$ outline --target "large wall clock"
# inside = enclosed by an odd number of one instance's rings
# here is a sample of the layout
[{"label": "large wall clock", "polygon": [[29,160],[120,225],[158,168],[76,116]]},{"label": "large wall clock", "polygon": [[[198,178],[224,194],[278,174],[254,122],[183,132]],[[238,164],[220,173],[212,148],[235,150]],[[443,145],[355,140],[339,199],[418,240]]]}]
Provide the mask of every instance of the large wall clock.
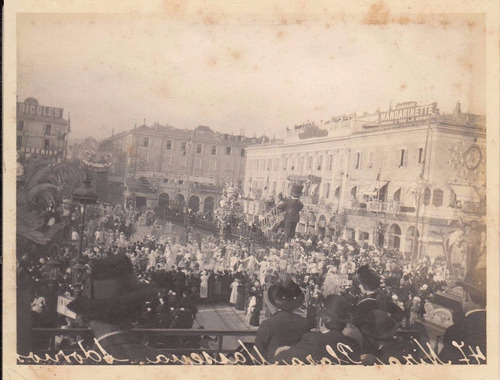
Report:
[{"label": "large wall clock", "polygon": [[472,145],[465,153],[465,163],[468,169],[473,170],[477,168],[480,164],[482,159],[482,154],[481,150],[478,146],[474,145]]}]

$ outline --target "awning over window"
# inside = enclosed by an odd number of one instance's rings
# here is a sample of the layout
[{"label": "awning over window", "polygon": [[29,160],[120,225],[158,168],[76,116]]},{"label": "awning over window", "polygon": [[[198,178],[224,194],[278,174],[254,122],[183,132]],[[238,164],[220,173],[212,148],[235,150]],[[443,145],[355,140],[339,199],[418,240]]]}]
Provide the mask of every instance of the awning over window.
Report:
[{"label": "awning over window", "polygon": [[367,184],[360,185],[358,189],[360,190],[358,192],[359,194],[368,195],[374,192],[375,188],[375,185],[372,183],[365,183]]},{"label": "awning over window", "polygon": [[480,199],[479,195],[476,190],[473,186],[465,185],[450,185],[453,190],[454,193],[456,194],[457,200],[462,201],[479,203]]},{"label": "awning over window", "polygon": [[377,189],[380,191],[381,190],[388,185],[389,181],[379,181],[375,184],[377,185],[376,188]]},{"label": "awning over window", "polygon": [[362,193],[365,195],[372,196],[376,196],[379,191],[386,186],[389,182],[390,181],[375,181],[364,187]]}]

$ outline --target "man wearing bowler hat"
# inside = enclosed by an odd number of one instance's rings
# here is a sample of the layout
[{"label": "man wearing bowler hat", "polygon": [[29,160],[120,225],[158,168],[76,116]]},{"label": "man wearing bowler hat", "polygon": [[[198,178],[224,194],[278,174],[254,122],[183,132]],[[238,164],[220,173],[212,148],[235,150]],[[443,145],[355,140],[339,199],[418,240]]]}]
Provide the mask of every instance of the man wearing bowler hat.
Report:
[{"label": "man wearing bowler hat", "polygon": [[296,226],[300,219],[300,212],[303,208],[302,202],[300,202],[299,198],[302,192],[303,185],[297,184],[293,184],[291,192],[291,198],[279,203],[277,207],[280,210],[285,212],[284,223],[285,242],[289,242],[295,235]]},{"label": "man wearing bowler hat", "polygon": [[[471,349],[475,353],[480,351],[486,357],[486,269],[473,269],[467,273],[463,281],[457,281],[457,285],[463,287],[462,308],[465,314],[465,318],[451,326],[446,331],[443,340],[443,348],[439,354],[439,358],[445,363],[449,361],[454,364],[476,364],[479,362],[470,356],[472,354]],[[478,359],[481,364],[485,363],[484,359]],[[454,343],[459,346],[464,345],[461,349],[455,346]],[[463,357],[467,354],[467,359]]]},{"label": "man wearing bowler hat", "polygon": [[358,302],[354,310],[353,317],[353,324],[359,328],[365,321],[366,315],[373,310],[378,309],[385,311],[389,316],[397,324],[401,323],[404,317],[404,311],[397,305],[394,302],[387,300],[379,295],[379,289],[381,281],[380,275],[368,265],[364,265],[359,268],[357,272],[357,280],[361,294],[361,298]]},{"label": "man wearing bowler hat", "polygon": [[[88,321],[98,343],[105,351],[116,359],[127,359],[132,363],[156,358],[157,352],[145,345],[141,338],[130,331],[131,325],[138,317],[146,301],[154,297],[156,290],[151,286],[140,284],[129,258],[124,255],[116,255],[97,261],[92,265],[90,277],[85,284],[83,294],[69,304],[68,308]],[[100,352],[97,346],[96,351]]]},{"label": "man wearing bowler hat", "polygon": [[293,312],[301,307],[304,301],[304,295],[300,287],[287,275],[280,285],[272,285],[268,291],[269,302],[279,310],[260,324],[255,341],[255,346],[266,360],[272,363],[277,348],[283,346],[291,346],[299,342],[304,333],[309,331],[308,323],[305,317]]}]

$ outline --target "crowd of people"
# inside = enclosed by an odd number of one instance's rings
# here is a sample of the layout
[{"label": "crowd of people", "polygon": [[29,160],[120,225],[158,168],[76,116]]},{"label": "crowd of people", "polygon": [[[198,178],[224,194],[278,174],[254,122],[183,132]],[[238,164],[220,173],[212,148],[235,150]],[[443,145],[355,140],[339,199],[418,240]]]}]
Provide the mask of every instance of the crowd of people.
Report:
[{"label": "crowd of people", "polygon": [[[86,224],[85,249],[78,263],[85,266],[86,279],[105,274],[108,261],[128,274],[128,264],[140,287],[153,288],[154,292],[141,292],[134,309],[121,310],[130,326],[142,328],[186,329],[204,327],[197,317],[200,304],[206,302],[227,303],[245,314],[247,324],[258,328],[255,347],[268,361],[283,361],[315,352],[314,357],[326,356],[325,342],[342,343],[351,347],[353,360],[368,364],[387,361],[390,356],[401,357],[415,349],[415,338],[424,345],[428,340],[425,330],[420,323],[427,311],[426,304],[433,299],[437,292],[447,287],[447,264],[444,258],[424,258],[417,262],[406,260],[399,252],[343,239],[299,234],[284,245],[279,244],[260,246],[251,241],[207,235],[187,226],[178,226],[156,217],[152,210],[135,211],[101,206],[96,208]],[[34,291],[32,301],[32,327],[93,327],[85,308],[90,306],[78,300],[85,299],[89,288],[74,282],[74,251],[69,247],[60,252],[58,256],[35,259],[24,254],[18,264],[18,274],[32,280]],[[148,347],[199,348],[200,338],[160,337],[150,334],[145,337]],[[76,300],[77,319],[56,313],[57,298],[60,294]],[[74,347],[78,338],[59,336],[54,343],[56,348]],[[117,301],[105,307],[104,323],[124,307]],[[47,282],[48,263],[56,258],[58,273]],[[465,313],[457,310],[451,323],[461,323],[466,319]],[[138,226],[145,226],[150,234],[136,238],[134,234]],[[50,342],[41,338],[34,345],[44,349]],[[482,299],[474,304],[481,310],[485,309]]]}]

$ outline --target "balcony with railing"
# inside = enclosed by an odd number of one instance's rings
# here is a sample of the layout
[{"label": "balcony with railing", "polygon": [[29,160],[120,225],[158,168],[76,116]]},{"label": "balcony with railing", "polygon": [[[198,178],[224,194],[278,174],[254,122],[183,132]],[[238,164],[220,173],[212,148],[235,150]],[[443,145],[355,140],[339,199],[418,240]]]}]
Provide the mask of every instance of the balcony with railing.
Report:
[{"label": "balcony with railing", "polygon": [[378,212],[389,213],[399,213],[401,212],[406,213],[410,213],[415,211],[415,207],[410,207],[404,206],[398,201],[381,201],[375,200],[361,201],[356,199],[352,199],[350,203],[351,209],[356,211],[362,214],[370,212],[374,213]]},{"label": "balcony with railing", "polygon": [[368,211],[375,212],[390,212],[395,213],[400,211],[401,207],[400,202],[396,201],[378,201],[374,200],[376,201],[370,201],[366,202],[367,207],[366,207]]},{"label": "balcony with railing", "polygon": [[223,187],[219,185],[211,184],[205,184],[194,182],[195,183],[191,183],[191,190],[205,191],[208,192],[222,193]]}]

